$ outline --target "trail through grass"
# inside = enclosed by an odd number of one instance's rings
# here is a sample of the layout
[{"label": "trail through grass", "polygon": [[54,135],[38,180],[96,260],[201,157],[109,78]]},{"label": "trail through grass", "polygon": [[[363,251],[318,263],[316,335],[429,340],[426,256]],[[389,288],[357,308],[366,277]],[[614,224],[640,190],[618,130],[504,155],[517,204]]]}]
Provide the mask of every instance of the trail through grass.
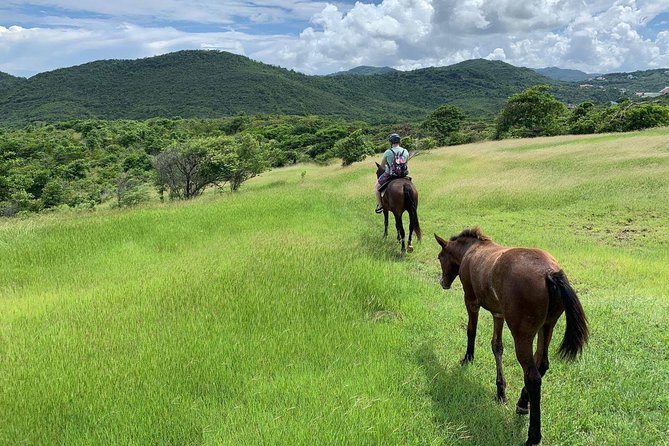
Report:
[{"label": "trail through grass", "polygon": [[[401,258],[392,238],[382,241],[382,218],[373,213],[373,161],[366,161],[347,168],[308,165],[276,170],[252,181],[238,194],[210,194],[196,201],[93,214],[55,215],[0,222],[0,444],[84,444],[467,445],[522,444],[528,421],[514,414],[514,403],[523,382],[508,330],[504,336],[509,405],[495,403],[494,360],[490,351],[491,317],[481,313],[475,363],[463,369],[458,362],[465,349],[466,314],[459,285],[447,293],[438,286],[437,246],[430,234],[447,237],[476,224],[502,245],[543,247],[561,262],[578,293],[591,323],[592,337],[583,357],[573,365],[554,359],[543,383],[543,444],[549,445],[634,444],[669,444],[669,333],[665,328],[669,318],[669,129],[635,134],[512,140],[439,149],[411,160],[411,173],[420,192],[419,214],[425,238],[413,254]],[[551,351],[558,345],[565,325],[560,320]]]}]

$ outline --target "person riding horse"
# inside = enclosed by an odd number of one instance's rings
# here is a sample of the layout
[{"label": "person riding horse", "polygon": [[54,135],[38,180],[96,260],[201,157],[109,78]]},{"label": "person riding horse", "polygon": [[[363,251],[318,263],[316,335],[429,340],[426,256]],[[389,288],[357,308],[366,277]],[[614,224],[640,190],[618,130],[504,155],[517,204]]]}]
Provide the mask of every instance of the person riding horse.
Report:
[{"label": "person riding horse", "polygon": [[380,165],[384,172],[378,179],[375,186],[377,205],[375,211],[378,215],[383,212],[382,200],[380,188],[387,182],[396,177],[402,177],[406,175],[408,171],[407,162],[409,158],[409,152],[400,146],[400,137],[396,132],[389,136],[391,147],[384,152]]}]

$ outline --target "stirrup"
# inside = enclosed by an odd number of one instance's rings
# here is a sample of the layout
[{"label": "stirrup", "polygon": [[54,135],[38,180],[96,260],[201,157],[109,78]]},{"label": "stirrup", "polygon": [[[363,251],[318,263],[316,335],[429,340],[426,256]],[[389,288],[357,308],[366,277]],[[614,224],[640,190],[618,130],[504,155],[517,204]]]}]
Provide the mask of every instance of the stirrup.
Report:
[{"label": "stirrup", "polygon": [[375,213],[380,214],[383,212],[383,207],[377,205],[376,210],[375,208]]}]

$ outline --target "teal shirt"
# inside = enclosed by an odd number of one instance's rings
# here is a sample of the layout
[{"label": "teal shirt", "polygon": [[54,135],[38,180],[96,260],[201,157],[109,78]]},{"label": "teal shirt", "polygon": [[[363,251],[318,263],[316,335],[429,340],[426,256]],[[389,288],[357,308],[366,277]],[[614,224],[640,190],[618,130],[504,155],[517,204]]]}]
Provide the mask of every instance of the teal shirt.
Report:
[{"label": "teal shirt", "polygon": [[388,149],[384,152],[383,159],[386,161],[385,170],[386,173],[390,174],[390,167],[393,162],[394,158],[393,151],[398,156],[404,154],[405,159],[409,159],[409,152],[405,149],[400,146],[394,148]]}]

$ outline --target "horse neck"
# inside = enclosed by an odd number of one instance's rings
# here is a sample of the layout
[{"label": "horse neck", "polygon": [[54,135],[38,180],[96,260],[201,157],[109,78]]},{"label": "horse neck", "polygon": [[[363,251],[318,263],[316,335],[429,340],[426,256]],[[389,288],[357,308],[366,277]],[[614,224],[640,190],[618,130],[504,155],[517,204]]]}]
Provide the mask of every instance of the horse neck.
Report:
[{"label": "horse neck", "polygon": [[458,263],[460,263],[467,252],[473,247],[478,245],[483,241],[476,239],[465,239],[461,238],[456,241],[451,250],[449,250]]}]

